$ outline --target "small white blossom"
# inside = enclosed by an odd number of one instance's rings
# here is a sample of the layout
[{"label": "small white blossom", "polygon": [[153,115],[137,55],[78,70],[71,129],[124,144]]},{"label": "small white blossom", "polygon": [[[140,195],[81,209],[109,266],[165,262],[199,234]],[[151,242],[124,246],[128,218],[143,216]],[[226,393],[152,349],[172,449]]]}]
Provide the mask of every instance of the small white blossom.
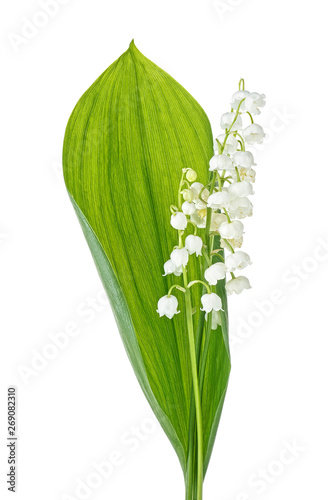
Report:
[{"label": "small white blossom", "polygon": [[[237,139],[231,134],[230,134],[227,139],[224,149],[223,153],[228,154],[232,154],[236,152],[239,145],[239,143]],[[225,140],[225,134],[221,134],[217,138],[222,146]]]},{"label": "small white blossom", "polygon": [[198,236],[192,235],[188,235],[185,240],[185,247],[189,253],[189,255],[193,255],[195,252],[197,257],[201,255],[202,253],[202,249],[203,243],[202,239]]},{"label": "small white blossom", "polygon": [[204,188],[204,185],[202,183],[198,182],[194,182],[190,187],[190,188],[193,192],[195,196],[198,196],[203,188]]},{"label": "small white blossom", "polygon": [[[212,330],[216,330],[219,324],[220,325],[221,325],[221,321],[220,312],[218,311],[212,311],[212,319],[211,328]],[[208,313],[206,313],[205,316],[206,322],[208,318]]]},{"label": "small white blossom", "polygon": [[231,218],[236,219],[234,218],[241,219],[250,216],[253,214],[253,206],[249,199],[246,197],[235,197],[230,200],[228,210],[230,217]]},{"label": "small white blossom", "polygon": [[200,310],[207,312],[205,313],[209,313],[212,311],[217,311],[222,310],[222,303],[221,299],[217,294],[212,292],[213,293],[205,294],[201,297],[201,301],[204,308]]},{"label": "small white blossom", "polygon": [[180,276],[182,273],[182,266],[177,267],[170,258],[169,260],[164,263],[164,276],[171,274],[175,274],[173,275]]},{"label": "small white blossom", "polygon": [[186,229],[187,225],[187,219],[184,213],[180,212],[176,212],[176,213],[171,215],[171,219],[170,221],[171,225],[173,228],[178,230],[182,230]]},{"label": "small white blossom", "polygon": [[236,114],[232,112],[228,112],[224,114],[223,114],[221,118],[221,122],[220,124],[222,129],[230,129],[230,131],[237,131],[241,129],[242,129],[242,120],[240,115],[239,114],[233,126],[232,124],[235,118]]},{"label": "small white blossom", "polygon": [[171,295],[171,296],[166,295],[166,296],[161,297],[158,302],[158,307],[157,311],[160,317],[161,317],[165,315],[166,316],[170,319],[172,319],[174,315],[179,313],[180,311],[177,310],[178,306],[178,301],[176,297]]},{"label": "small white blossom", "polygon": [[[238,168],[239,176],[241,180],[245,180],[249,182],[253,183],[255,182],[256,174],[255,170],[252,169]],[[235,181],[237,181],[237,176],[236,172],[232,172],[232,176]]]},{"label": "small white blossom", "polygon": [[208,206],[213,209],[219,209],[227,206],[229,203],[230,198],[228,190],[225,188],[223,188],[222,191],[218,191],[209,196],[208,201]]},{"label": "small white blossom", "polygon": [[[242,90],[235,92],[232,97],[232,101],[231,105],[234,110],[238,110],[237,109],[239,105],[242,100],[247,98],[250,94],[250,92],[245,90]],[[244,100],[240,107],[240,111],[242,112],[245,111],[245,102]]]},{"label": "small white blossom", "polygon": [[236,151],[238,152],[234,153],[233,158],[234,165],[238,167],[242,167],[247,169],[252,167],[252,166],[256,165],[254,162],[254,158],[252,153],[248,151]]},{"label": "small white blossom", "polygon": [[236,182],[229,185],[228,189],[229,193],[231,196],[235,196],[242,197],[252,195],[254,194],[253,187],[248,181],[239,181],[241,182]]},{"label": "small white blossom", "polygon": [[185,201],[182,205],[182,212],[186,215],[191,215],[196,211],[196,207],[194,203],[192,202]]},{"label": "small white blossom", "polygon": [[251,264],[250,256],[245,252],[241,251],[237,251],[234,253],[232,253],[227,256],[225,260],[225,263],[229,272],[233,272],[238,269],[241,270]]},{"label": "small white blossom", "polygon": [[263,129],[260,125],[254,123],[246,127],[243,131],[243,136],[245,140],[246,143],[251,145],[254,144],[259,144],[263,143],[263,140],[265,136]]},{"label": "small white blossom", "polygon": [[212,171],[227,170],[231,170],[233,167],[232,159],[223,153],[222,155],[214,155],[211,159],[209,163],[209,170]]},{"label": "small white blossom", "polygon": [[243,243],[243,238],[242,236],[239,238],[234,238],[226,239],[229,244],[229,246],[222,238],[221,241],[221,248],[231,251],[230,245],[233,249],[240,248],[242,248],[241,247]]},{"label": "small white blossom", "polygon": [[186,266],[188,262],[189,256],[188,251],[184,248],[177,248],[179,249],[175,249],[171,252],[170,257],[174,265],[178,268],[181,266]]},{"label": "small white blossom", "polygon": [[192,202],[195,196],[194,192],[190,189],[185,189],[181,192],[183,197],[183,198],[185,201]]},{"label": "small white blossom", "polygon": [[210,230],[216,232],[219,230],[220,226],[222,223],[227,221],[227,217],[225,214],[221,213],[214,212],[213,214],[212,212],[211,225]]},{"label": "small white blossom", "polygon": [[198,182],[194,182],[190,187],[194,194],[194,199],[193,201],[196,207],[196,209],[200,210],[202,209],[206,209],[206,201],[209,195],[209,193],[208,189],[204,189],[204,185]]},{"label": "small white blossom", "polygon": [[191,215],[190,220],[199,228],[205,228],[206,226],[206,217],[202,217],[200,213],[200,211],[196,211],[195,213]]},{"label": "small white blossom", "polygon": [[229,240],[230,239],[236,239],[240,238],[243,234],[244,230],[244,226],[240,221],[236,220],[235,221],[222,223],[220,227],[220,233],[221,237]]},{"label": "small white blossom", "polygon": [[204,275],[207,282],[211,285],[216,285],[218,280],[221,280],[225,278],[226,273],[227,269],[224,263],[217,263],[213,264],[208,268],[206,269]]},{"label": "small white blossom", "polygon": [[247,96],[243,104],[246,111],[253,115],[257,115],[261,113],[259,108],[264,107],[265,103],[266,103],[265,98],[266,97],[264,94],[260,94],[256,92],[252,92],[251,94]]},{"label": "small white blossom", "polygon": [[234,278],[227,282],[226,284],[226,288],[228,295],[232,295],[233,292],[237,294],[240,294],[243,290],[252,288],[247,277],[241,276],[238,277]]}]

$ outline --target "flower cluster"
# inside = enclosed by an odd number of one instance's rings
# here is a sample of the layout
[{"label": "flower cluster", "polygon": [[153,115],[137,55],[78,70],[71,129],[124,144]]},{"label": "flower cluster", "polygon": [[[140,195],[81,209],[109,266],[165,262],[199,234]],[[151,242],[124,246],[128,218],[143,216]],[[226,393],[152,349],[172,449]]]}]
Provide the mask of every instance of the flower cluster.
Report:
[{"label": "flower cluster", "polygon": [[[244,90],[244,81],[241,79],[238,91],[232,95],[231,111],[223,114],[221,118],[222,133],[216,138],[214,146],[214,155],[209,162],[210,181],[206,186],[197,181],[197,173],[191,168],[183,169],[178,195],[178,206],[171,206],[171,226],[178,231],[178,245],[173,250],[168,261],[164,265],[164,276],[171,274],[178,276],[183,275],[183,285],[173,285],[166,296],[159,300],[157,310],[160,316],[171,318],[178,313],[178,300],[172,293],[174,288],[186,293],[190,287],[197,283],[202,284],[205,292],[201,298],[202,310],[206,312],[206,317],[211,314],[212,328],[216,329],[220,321],[220,312],[222,308],[222,300],[214,290],[218,282],[225,279],[228,272],[231,277],[225,284],[227,294],[240,294],[243,290],[251,288],[248,278],[244,276],[236,276],[235,272],[243,269],[251,264],[250,256],[240,249],[243,243],[244,225],[240,220],[252,215],[253,207],[249,197],[254,194],[253,185],[255,181],[254,158],[251,151],[245,150],[249,146],[262,143],[264,138],[264,132],[261,126],[254,122],[253,116],[260,114],[260,110],[265,104],[265,95]],[[191,255],[204,259],[205,267],[204,275],[189,282],[187,274],[187,266]],[[214,238],[217,234],[220,238],[220,248],[213,248]],[[184,236],[188,225],[192,226],[194,234]],[[228,255],[223,254],[226,249]]]}]

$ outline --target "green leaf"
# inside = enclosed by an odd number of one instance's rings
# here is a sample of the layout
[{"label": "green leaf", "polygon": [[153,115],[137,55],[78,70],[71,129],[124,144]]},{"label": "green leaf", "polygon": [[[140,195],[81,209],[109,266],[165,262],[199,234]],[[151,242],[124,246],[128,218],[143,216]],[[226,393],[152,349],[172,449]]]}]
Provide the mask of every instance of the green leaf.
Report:
[{"label": "green leaf", "polygon": [[[82,228],[113,309],[122,339],[138,380],[155,414],[173,445],[185,474],[188,449],[190,398],[192,387],[188,342],[184,310],[172,320],[159,317],[156,311],[158,298],[166,294],[171,284],[179,282],[181,278],[163,277],[163,265],[177,242],[177,233],[170,225],[170,205],[175,204],[182,168],[189,167],[196,169],[199,182],[207,183],[209,159],[212,155],[212,132],[207,116],[190,94],[165,72],[142,55],[131,41],[129,49],[101,75],[80,99],[70,118],[65,135],[63,158],[65,182]],[[230,371],[230,361],[226,320],[222,327],[212,332],[203,394],[204,448],[205,467],[207,466],[214,442]],[[187,267],[191,278],[199,275],[199,260],[194,255]],[[192,289],[193,304],[200,304],[200,286]],[[226,306],[225,289],[221,286],[219,292]],[[183,292],[176,291],[179,301],[183,302]],[[193,316],[196,324],[199,311]]]}]

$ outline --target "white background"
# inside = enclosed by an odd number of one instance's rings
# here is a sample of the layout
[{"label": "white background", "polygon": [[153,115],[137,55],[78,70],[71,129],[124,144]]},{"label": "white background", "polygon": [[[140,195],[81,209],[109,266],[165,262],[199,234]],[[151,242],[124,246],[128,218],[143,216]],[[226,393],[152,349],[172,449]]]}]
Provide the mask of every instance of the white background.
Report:
[{"label": "white background", "polygon": [[[184,499],[183,480],[179,464],[167,438],[156,423],[129,365],[109,306],[104,302],[100,281],[64,187],[60,171],[61,151],[65,126],[75,103],[101,72],[126,50],[133,37],[139,49],[187,88],[207,112],[216,135],[219,131],[220,114],[229,110],[229,102],[241,76],[245,78],[248,90],[266,93],[268,105],[259,119],[267,131],[266,144],[256,153],[257,176],[254,217],[246,222],[245,250],[249,252],[254,263],[248,273],[253,289],[230,301],[233,370],[219,431],[205,485],[205,500],[283,500],[327,497],[327,327],[327,260],[328,256],[326,131],[327,127],[326,14],[324,1],[246,0],[184,0],[62,1],[51,19],[38,14],[45,11],[37,0],[2,1],[1,6],[1,112],[0,275],[1,285],[0,498],[13,498],[6,490],[6,391],[9,384],[18,386],[18,500],[69,500],[83,498],[75,492],[78,482],[96,480],[94,464],[110,458],[114,464],[111,476],[85,493],[85,499]],[[23,378],[22,366],[31,370],[36,358],[54,344],[48,335],[72,330],[68,345]],[[26,19],[42,26],[14,48],[13,37],[22,35]],[[294,455],[284,450],[294,442]],[[265,300],[266,318],[259,309]],[[258,474],[267,476],[258,484]]]}]

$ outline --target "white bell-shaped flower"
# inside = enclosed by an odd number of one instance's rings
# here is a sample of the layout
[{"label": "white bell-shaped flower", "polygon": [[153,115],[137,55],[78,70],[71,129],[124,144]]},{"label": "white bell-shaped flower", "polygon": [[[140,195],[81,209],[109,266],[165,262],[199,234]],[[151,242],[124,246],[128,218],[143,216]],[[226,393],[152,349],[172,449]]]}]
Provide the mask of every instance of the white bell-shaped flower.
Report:
[{"label": "white bell-shaped flower", "polygon": [[194,194],[194,198],[193,203],[194,203],[197,210],[207,209],[206,208],[206,202],[208,198],[209,194],[209,193],[208,189],[204,189],[204,185],[202,183],[196,182],[190,186],[190,188]]},{"label": "white bell-shaped flower", "polygon": [[193,182],[195,183],[191,184],[190,188],[193,192],[195,196],[198,196],[203,188],[204,188],[204,185],[202,183],[198,182]]},{"label": "white bell-shaped flower", "polygon": [[[256,173],[254,169],[250,168],[251,169],[242,168],[238,168],[239,176],[241,180],[245,180],[249,182],[254,183],[256,178]],[[232,176],[235,181],[238,181],[236,172],[232,172]]]},{"label": "white bell-shaped flower", "polygon": [[234,278],[227,282],[226,285],[226,290],[228,294],[228,295],[232,295],[233,293],[240,294],[243,290],[252,288],[251,287],[248,278],[243,276],[239,276],[239,277]]},{"label": "white bell-shaped flower", "polygon": [[164,263],[164,276],[171,274],[173,274],[177,276],[179,276],[182,274],[183,270],[182,271],[182,266],[177,267],[170,258],[169,260]]},{"label": "white bell-shaped flower", "polygon": [[177,213],[171,215],[171,221],[170,219],[171,226],[175,229],[179,230],[183,230],[186,229],[187,225],[187,219],[185,214],[181,212],[175,212]]},{"label": "white bell-shaped flower", "polygon": [[177,248],[179,249],[175,249],[171,252],[170,257],[174,265],[178,268],[181,266],[186,266],[188,262],[189,256],[188,251],[184,248]]},{"label": "white bell-shaped flower", "polygon": [[242,270],[243,269],[249,265],[251,265],[251,261],[250,256],[245,252],[241,251],[237,251],[234,253],[232,253],[227,256],[225,260],[225,263],[229,272],[233,272],[238,269],[238,270]]},{"label": "white bell-shaped flower", "polygon": [[263,129],[260,125],[254,123],[246,127],[243,131],[243,136],[245,140],[246,143],[251,145],[254,144],[259,144],[263,143],[263,140],[265,136]]},{"label": "white bell-shaped flower", "polygon": [[222,310],[222,303],[221,299],[216,293],[212,292],[213,293],[204,294],[201,298],[201,300],[203,307],[201,310],[207,312],[205,313],[209,313],[212,311],[217,311]]},{"label": "white bell-shaped flower", "polygon": [[242,167],[247,169],[250,168],[255,165],[254,158],[252,153],[248,151],[237,151],[233,156],[233,161],[234,165],[238,167]]},{"label": "white bell-shaped flower", "polygon": [[[243,236],[239,237],[241,238],[234,238],[226,239],[226,241],[222,239],[221,240],[221,248],[231,251],[231,246],[233,249],[240,248],[241,248],[243,243]],[[229,244],[229,245],[225,242],[227,241]]]},{"label": "white bell-shaped flower", "polygon": [[157,311],[160,317],[165,316],[166,316],[170,319],[172,319],[174,315],[179,313],[180,311],[177,310],[178,306],[178,301],[176,297],[172,295],[171,296],[165,295],[159,299]]},{"label": "white bell-shaped flower", "polygon": [[228,208],[228,210],[230,218],[235,219],[241,219],[252,215],[253,213],[253,206],[249,199],[246,197],[233,197],[235,198],[231,198]]},{"label": "white bell-shaped flower", "polygon": [[202,211],[196,211],[195,213],[191,215],[190,220],[199,228],[205,228],[206,226],[206,217],[202,217]]},{"label": "white bell-shaped flower", "polygon": [[219,231],[220,226],[222,223],[227,221],[227,217],[224,213],[220,213],[214,212],[212,215],[211,222],[210,231],[216,232]]},{"label": "white bell-shaped flower", "polygon": [[195,196],[194,192],[190,189],[184,189],[181,193],[185,201],[192,202]]},{"label": "white bell-shaped flower", "polygon": [[229,204],[230,197],[229,194],[228,190],[225,188],[223,188],[222,191],[218,191],[209,196],[208,201],[208,207],[209,207],[215,210],[225,207]]},{"label": "white bell-shaped flower", "polygon": [[243,197],[246,196],[253,195],[254,193],[252,184],[247,181],[242,181],[238,182],[235,182],[229,185],[228,190],[230,195],[233,196]]},{"label": "white bell-shaped flower", "polygon": [[244,231],[244,226],[241,221],[235,220],[234,221],[222,223],[220,227],[220,233],[221,237],[229,240],[232,239],[237,239],[241,237],[243,235]]},{"label": "white bell-shaped flower", "polygon": [[190,255],[196,254],[197,257],[201,255],[202,254],[203,240],[198,236],[192,235],[188,235],[185,240],[185,247]]},{"label": "white bell-shaped flower", "polygon": [[[232,108],[236,111],[240,103],[243,99],[245,99],[250,96],[250,92],[245,90],[242,90],[235,92],[232,97]],[[245,102],[244,100],[240,107],[240,112],[245,111]]]},{"label": "white bell-shaped flower", "polygon": [[231,170],[233,167],[232,159],[223,153],[222,155],[214,155],[211,159],[209,163],[209,170],[212,171]]},{"label": "white bell-shaped flower", "polygon": [[242,119],[240,115],[236,118],[236,120],[232,126],[232,124],[235,118],[236,114],[232,112],[228,112],[224,114],[223,114],[221,118],[221,122],[220,124],[221,128],[226,129],[230,129],[230,131],[237,131],[241,129],[242,129]]},{"label": "white bell-shaped flower", "polygon": [[[223,153],[231,155],[232,154],[236,152],[239,145],[239,143],[237,139],[231,134],[229,134],[229,135],[226,142]],[[224,134],[217,136],[217,138],[222,146],[225,140],[225,136]]]},{"label": "white bell-shaped flower", "polygon": [[196,207],[194,203],[192,202],[185,201],[182,205],[182,212],[186,215],[191,215],[196,211]]},{"label": "white bell-shaped flower", "polygon": [[223,263],[218,262],[218,263],[213,264],[208,268],[206,269],[204,275],[207,282],[211,285],[216,285],[218,281],[224,279],[226,274],[227,269],[225,264]]},{"label": "white bell-shaped flower", "polygon": [[[218,311],[214,311],[213,309],[212,314],[212,319],[211,328],[212,330],[216,330],[218,326],[222,324],[221,321],[220,312]],[[208,313],[206,313],[205,316],[206,322],[208,318]]]},{"label": "white bell-shaped flower", "polygon": [[249,96],[247,96],[243,104],[246,111],[253,115],[257,115],[260,114],[260,108],[264,107],[266,102],[265,99],[266,96],[264,94],[260,94],[256,92],[252,92]]}]

